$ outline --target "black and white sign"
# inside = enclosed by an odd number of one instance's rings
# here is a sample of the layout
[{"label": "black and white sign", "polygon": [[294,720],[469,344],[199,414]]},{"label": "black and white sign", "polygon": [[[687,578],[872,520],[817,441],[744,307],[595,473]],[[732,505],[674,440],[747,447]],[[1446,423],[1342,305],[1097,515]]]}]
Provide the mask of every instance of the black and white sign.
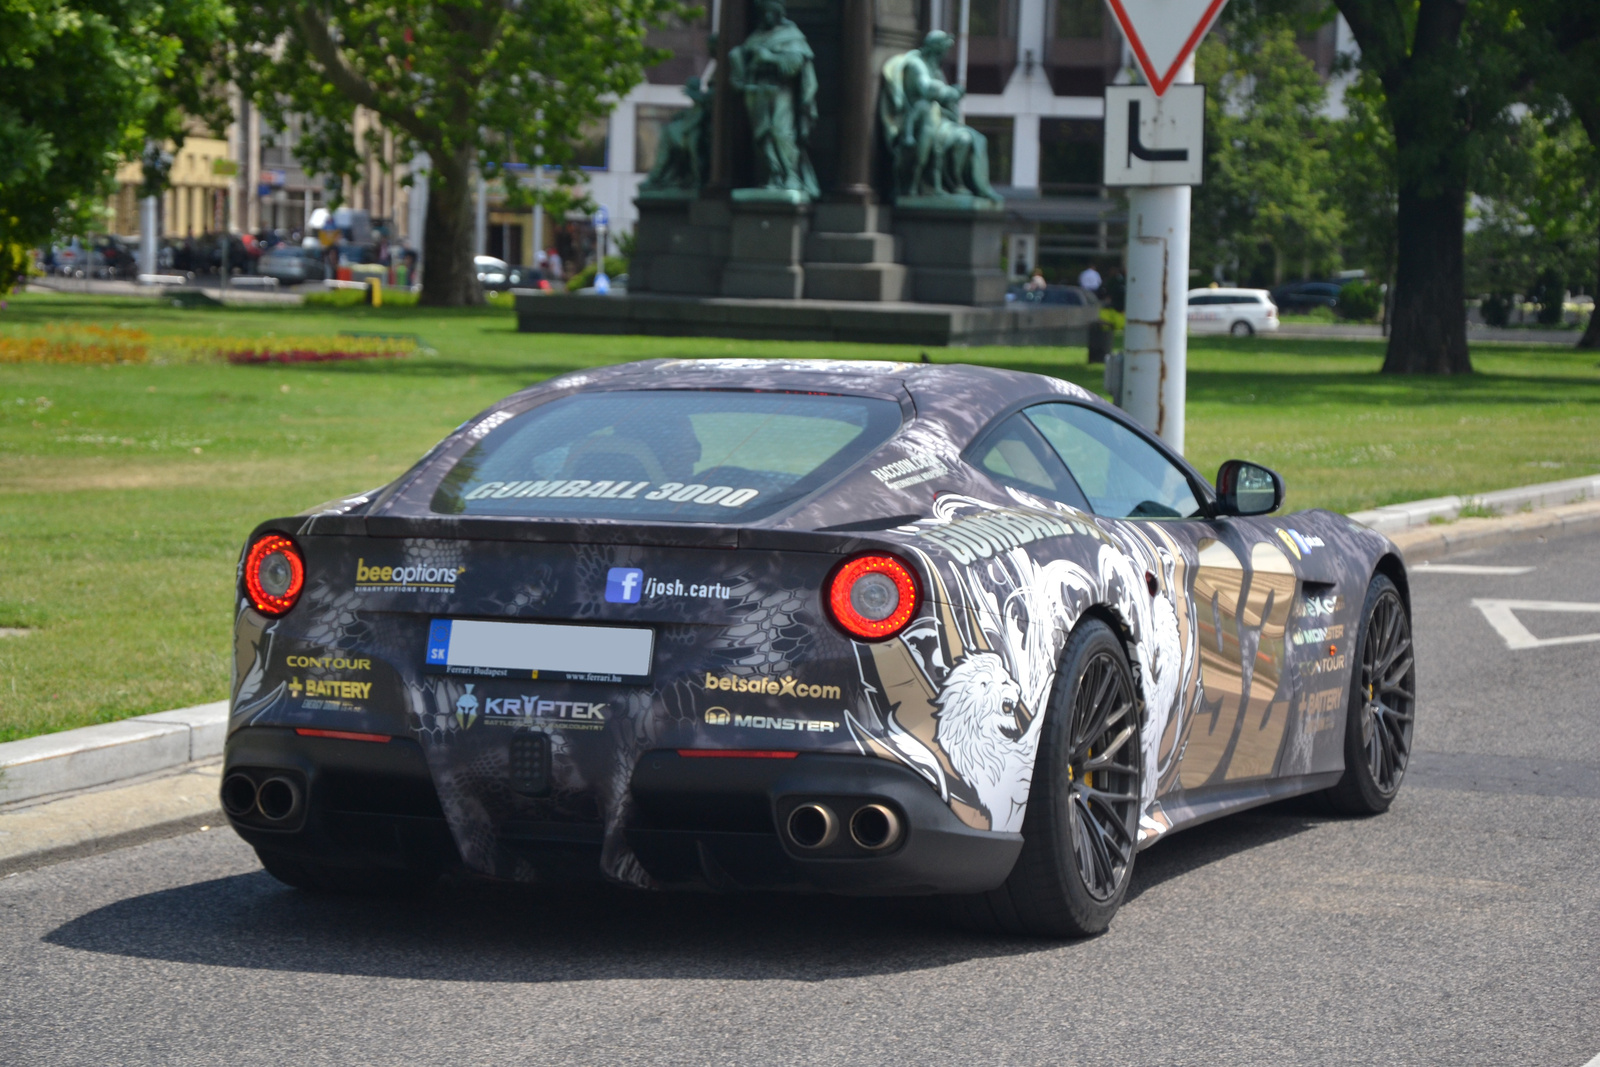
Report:
[{"label": "black and white sign", "polygon": [[1202,180],[1205,87],[1200,85],[1173,85],[1160,97],[1148,86],[1108,86],[1105,91],[1104,184],[1108,186],[1157,186],[1200,185]]}]

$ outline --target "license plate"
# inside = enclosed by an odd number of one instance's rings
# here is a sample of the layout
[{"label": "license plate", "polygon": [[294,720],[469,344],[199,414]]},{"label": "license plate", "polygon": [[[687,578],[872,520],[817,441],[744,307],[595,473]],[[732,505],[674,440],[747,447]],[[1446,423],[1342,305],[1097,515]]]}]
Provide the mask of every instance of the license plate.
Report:
[{"label": "license plate", "polygon": [[646,627],[620,627],[441,619],[433,619],[430,629],[424,668],[433,672],[474,676],[641,685],[650,683],[654,630]]}]

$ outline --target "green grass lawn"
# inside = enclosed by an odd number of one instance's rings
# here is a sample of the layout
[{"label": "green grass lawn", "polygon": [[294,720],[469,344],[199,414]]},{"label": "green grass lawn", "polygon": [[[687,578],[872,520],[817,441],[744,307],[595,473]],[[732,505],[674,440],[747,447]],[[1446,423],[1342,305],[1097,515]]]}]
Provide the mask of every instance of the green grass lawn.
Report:
[{"label": "green grass lawn", "polygon": [[[372,331],[417,334],[434,353],[395,361],[277,366],[198,364],[93,366],[0,364],[0,628],[27,629],[26,636],[0,637],[0,741],[225,697],[234,564],[241,541],[257,521],[387,482],[463,419],[520,386],[575,368],[655,356],[779,355],[915,360],[919,347],[516,334],[508,307],[446,313],[409,309],[175,309],[150,300],[27,294],[0,311],[0,332],[58,322],[128,325],[157,334],[252,336]],[[1479,373],[1462,379],[1396,379],[1377,376],[1382,346],[1368,342],[1195,338],[1190,356],[1189,457],[1204,472],[1233,455],[1266,463],[1286,475],[1290,506],[1345,510],[1450,493],[1470,493],[1600,471],[1600,373],[1594,354],[1542,347],[1482,346],[1473,351]],[[1052,374],[1098,389],[1101,375],[1080,348],[929,350],[935,361],[965,361]]]}]

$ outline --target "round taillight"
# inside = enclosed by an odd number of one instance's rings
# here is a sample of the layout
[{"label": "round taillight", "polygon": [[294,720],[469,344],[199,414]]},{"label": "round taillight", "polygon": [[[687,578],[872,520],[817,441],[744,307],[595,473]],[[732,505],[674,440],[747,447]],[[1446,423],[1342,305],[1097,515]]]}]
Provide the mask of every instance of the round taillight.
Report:
[{"label": "round taillight", "polygon": [[256,610],[268,615],[282,615],[293,607],[304,585],[304,563],[299,551],[289,538],[276,534],[267,534],[252,544],[245,560],[244,575],[246,590]]},{"label": "round taillight", "polygon": [[887,638],[898,632],[909,622],[917,607],[917,587],[912,572],[901,560],[889,555],[866,555],[848,561],[835,572],[828,589],[828,601],[833,617],[844,630],[857,637],[872,640]]}]

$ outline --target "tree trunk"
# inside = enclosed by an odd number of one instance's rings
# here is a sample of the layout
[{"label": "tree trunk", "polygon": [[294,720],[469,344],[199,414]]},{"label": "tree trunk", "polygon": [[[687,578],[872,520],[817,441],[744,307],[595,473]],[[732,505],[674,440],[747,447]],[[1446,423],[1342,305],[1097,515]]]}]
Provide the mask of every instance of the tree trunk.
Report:
[{"label": "tree trunk", "polygon": [[471,150],[448,156],[442,152],[430,155],[434,162],[428,174],[429,191],[425,229],[423,280],[418,304],[433,307],[457,307],[483,305],[484,298],[474,265],[475,219],[471,162]]},{"label": "tree trunk", "polygon": [[1597,242],[1596,283],[1594,289],[1597,303],[1592,309],[1586,328],[1576,347],[1588,349],[1600,348],[1600,242]]},{"label": "tree trunk", "polygon": [[1472,372],[1467,344],[1465,303],[1463,296],[1465,187],[1422,189],[1403,178],[1398,192],[1397,251],[1392,318],[1383,372],[1395,374],[1456,374]]}]

